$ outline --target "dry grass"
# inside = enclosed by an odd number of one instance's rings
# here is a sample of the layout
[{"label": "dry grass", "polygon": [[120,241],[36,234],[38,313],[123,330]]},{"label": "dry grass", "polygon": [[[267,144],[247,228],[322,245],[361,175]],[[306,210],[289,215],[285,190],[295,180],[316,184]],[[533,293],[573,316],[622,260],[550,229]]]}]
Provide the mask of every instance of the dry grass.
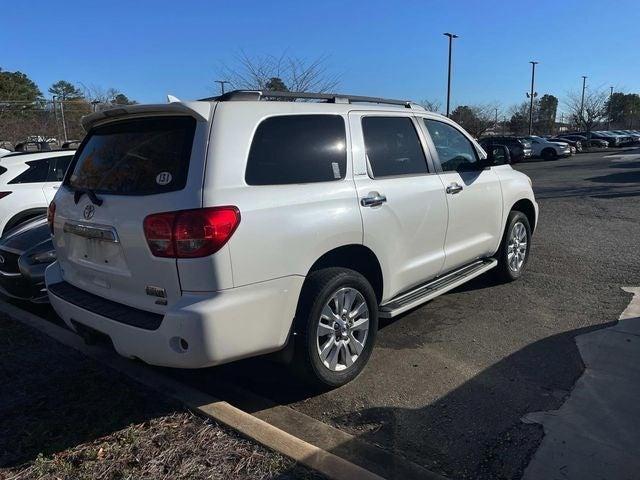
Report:
[{"label": "dry grass", "polygon": [[36,332],[6,318],[0,318],[0,347],[3,357],[0,369],[0,479],[207,479],[322,478],[316,474],[214,422],[197,417],[149,390]]}]

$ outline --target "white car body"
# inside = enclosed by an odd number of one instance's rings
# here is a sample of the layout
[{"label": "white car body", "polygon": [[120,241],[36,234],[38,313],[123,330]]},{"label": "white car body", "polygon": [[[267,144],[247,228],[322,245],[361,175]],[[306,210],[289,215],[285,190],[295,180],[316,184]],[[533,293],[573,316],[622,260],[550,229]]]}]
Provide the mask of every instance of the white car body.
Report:
[{"label": "white car body", "polygon": [[[529,178],[506,164],[472,172],[444,172],[436,165],[434,144],[422,119],[431,119],[451,126],[464,136],[481,160],[487,156],[476,141],[451,120],[418,107],[388,106],[342,102],[330,103],[250,101],[174,102],[164,105],[137,105],[94,114],[84,120],[87,128],[116,124],[119,120],[173,115],[193,117],[197,122],[184,189],[143,197],[95,193],[104,203],[96,206],[86,193],[78,198],[65,181],[55,197],[54,242],[59,260],[47,269],[46,280],[53,308],[74,331],[88,327],[109,336],[119,354],[157,365],[188,368],[205,367],[282,349],[287,343],[305,279],[316,262],[328,261],[334,252],[368,252],[379,266],[382,279],[378,302],[383,306],[411,288],[474,261],[491,257],[500,245],[509,212],[517,204],[526,206],[534,229],[538,213]],[[342,179],[332,181],[273,185],[248,185],[246,180],[247,158],[258,126],[267,119],[293,115],[335,115],[345,123],[346,144],[336,144],[334,148],[346,150],[346,172],[333,171]],[[235,205],[242,220],[219,252],[200,258],[159,258],[151,253],[143,228],[143,220],[154,213]],[[430,173],[373,179],[363,141],[362,119],[366,117],[401,117],[413,124],[428,159]],[[386,196],[386,203],[366,209],[360,202],[374,192]],[[136,315],[156,318],[155,329],[138,325]],[[447,188],[457,184],[464,187],[459,193],[447,194]],[[131,321],[123,321],[121,315],[131,315]]]},{"label": "white car body", "polygon": [[570,144],[562,142],[550,141],[542,137],[534,136],[529,136],[525,138],[530,142],[533,151],[532,156],[535,157],[544,157],[546,151],[552,150],[554,152],[556,157],[564,157],[572,155]]},{"label": "white car body", "polygon": [[[49,202],[53,199],[65,169],[76,151],[70,150],[26,153],[10,153],[0,158],[0,190],[0,232],[4,233],[9,229],[30,218],[45,213]],[[26,172],[30,170],[34,174],[29,177]]]}]

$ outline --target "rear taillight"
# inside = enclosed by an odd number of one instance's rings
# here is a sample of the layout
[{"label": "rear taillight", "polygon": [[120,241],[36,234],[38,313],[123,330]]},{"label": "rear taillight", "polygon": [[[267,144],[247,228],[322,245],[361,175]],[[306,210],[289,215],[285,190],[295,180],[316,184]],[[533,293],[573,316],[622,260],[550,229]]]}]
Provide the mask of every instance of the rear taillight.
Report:
[{"label": "rear taillight", "polygon": [[54,201],[51,201],[47,210],[47,222],[49,226],[52,236],[54,232],[54,221],[56,209],[56,205]]},{"label": "rear taillight", "polygon": [[0,193],[0,199],[5,197],[12,193],[13,192],[7,191],[3,191],[1,192]]},{"label": "rear taillight", "polygon": [[225,245],[236,229],[240,222],[240,211],[235,207],[218,207],[153,214],[146,217],[143,224],[145,236],[153,256],[175,258],[195,258],[207,256],[216,252]]}]

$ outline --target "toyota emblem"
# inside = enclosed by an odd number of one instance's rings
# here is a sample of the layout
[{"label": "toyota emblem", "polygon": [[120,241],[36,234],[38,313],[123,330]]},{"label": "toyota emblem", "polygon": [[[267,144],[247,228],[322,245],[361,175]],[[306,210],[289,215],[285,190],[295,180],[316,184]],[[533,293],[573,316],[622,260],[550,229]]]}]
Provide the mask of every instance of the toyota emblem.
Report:
[{"label": "toyota emblem", "polygon": [[88,220],[92,218],[94,216],[95,212],[95,206],[91,204],[88,204],[84,209],[84,210],[83,214],[85,219]]}]

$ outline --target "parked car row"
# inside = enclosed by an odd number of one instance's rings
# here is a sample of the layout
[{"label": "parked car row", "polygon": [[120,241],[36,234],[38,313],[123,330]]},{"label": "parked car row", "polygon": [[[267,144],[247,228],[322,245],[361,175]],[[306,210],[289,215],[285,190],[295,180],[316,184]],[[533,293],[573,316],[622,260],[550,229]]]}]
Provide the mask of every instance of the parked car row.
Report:
[{"label": "parked car row", "polygon": [[573,142],[562,139],[550,139],[533,135],[524,137],[508,136],[489,136],[479,139],[478,142],[486,149],[501,145],[507,147],[514,164],[530,158],[542,158],[545,160],[553,160],[559,158],[570,156],[572,153],[576,153],[576,148],[569,145]]},{"label": "parked car row", "polygon": [[569,133],[562,136],[580,136],[591,141],[596,140],[601,142],[606,141],[608,146],[613,147],[617,147],[626,146],[639,143],[640,141],[640,131],[636,130],[617,130],[613,131],[607,131],[575,132]]},{"label": "parked car row", "polygon": [[563,133],[553,136],[489,136],[478,139],[479,143],[485,148],[490,148],[497,145],[502,145],[508,148],[514,163],[523,161],[529,158],[541,158],[545,160],[552,160],[569,156],[573,154],[582,152],[587,148],[597,148],[618,147],[640,143],[640,130],[614,130],[610,131],[598,131]]},{"label": "parked car row", "polygon": [[[108,336],[119,354],[164,367],[200,368],[281,350],[292,353],[292,367],[311,383],[324,388],[342,385],[359,375],[374,348],[379,318],[393,318],[490,270],[503,282],[519,279],[526,267],[538,212],[529,177],[511,168],[509,149],[503,145],[482,147],[455,122],[409,102],[361,97],[241,91],[198,102],[173,101],[165,105],[133,105],[91,115],[82,120],[88,134],[63,175],[56,172],[61,156],[51,156],[44,179],[53,167],[58,188],[48,210],[46,231],[41,217],[9,231],[0,243],[0,288],[10,295],[39,300],[43,293],[42,267],[50,303],[69,328],[86,338]],[[532,143],[551,144],[559,156],[566,148],[532,136]],[[522,155],[533,149],[521,141]],[[0,162],[10,163],[24,157],[14,156]]]}]

